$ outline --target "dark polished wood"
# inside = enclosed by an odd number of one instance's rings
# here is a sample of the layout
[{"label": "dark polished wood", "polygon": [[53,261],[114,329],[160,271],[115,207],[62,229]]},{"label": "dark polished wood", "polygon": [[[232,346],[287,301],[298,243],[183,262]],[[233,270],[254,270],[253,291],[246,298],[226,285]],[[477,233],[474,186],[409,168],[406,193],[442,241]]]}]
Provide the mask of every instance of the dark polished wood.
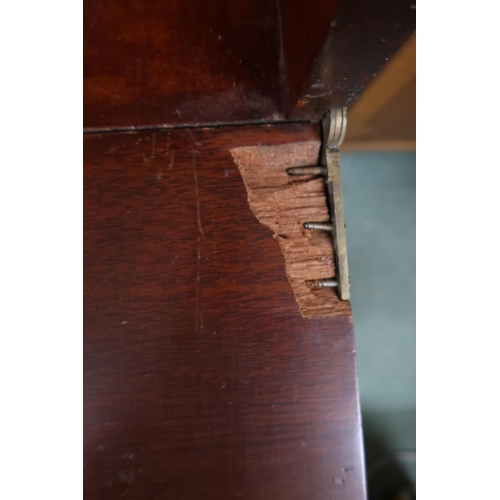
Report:
[{"label": "dark polished wood", "polygon": [[318,125],[287,125],[97,134],[84,135],[84,489],[85,499],[209,499],[364,500],[364,474],[352,318],[302,319],[286,276],[282,253],[268,228],[258,222],[249,207],[245,187],[229,149],[240,146],[270,145],[319,140]]},{"label": "dark polished wood", "polygon": [[330,28],[325,44],[312,65],[312,69],[299,95],[295,105],[289,106],[288,115],[291,119],[319,121],[327,109],[347,107],[357,98],[368,84],[411,35],[415,29],[416,15],[415,0],[345,0]]},{"label": "dark polished wood", "polygon": [[290,119],[318,121],[327,109],[349,105],[409,36],[415,28],[415,13],[413,0],[312,0],[237,0],[148,0],[84,0],[84,127],[88,129],[242,123],[247,122],[282,122]]},{"label": "dark polished wood", "polygon": [[280,86],[280,37],[277,1],[259,0],[147,0],[84,0],[84,128],[94,128],[211,123],[225,123],[247,121],[275,121],[284,118],[284,88]]},{"label": "dark polished wood", "polygon": [[308,76],[312,69],[315,59],[319,56],[327,38],[332,25],[343,0],[280,0],[281,4],[282,32],[284,58],[285,62],[284,67],[288,109],[293,110],[296,106],[297,102],[302,92]]}]

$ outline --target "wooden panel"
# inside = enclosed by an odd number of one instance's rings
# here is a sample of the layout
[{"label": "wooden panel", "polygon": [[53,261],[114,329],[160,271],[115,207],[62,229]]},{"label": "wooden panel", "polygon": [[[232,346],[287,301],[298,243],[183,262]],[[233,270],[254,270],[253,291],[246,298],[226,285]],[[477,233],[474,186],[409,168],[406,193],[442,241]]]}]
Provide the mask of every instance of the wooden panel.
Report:
[{"label": "wooden panel", "polygon": [[88,129],[127,127],[169,126],[248,122],[273,122],[291,119],[319,121],[326,109],[350,104],[410,34],[415,25],[415,11],[412,1],[384,0],[351,0],[345,2],[340,10],[341,0],[284,0],[280,2],[261,0],[216,0],[209,2],[202,0],[171,1],[151,0],[145,3],[137,0],[84,0],[84,127]]},{"label": "wooden panel", "polygon": [[281,0],[283,51],[284,49],[286,84],[288,97],[287,102],[291,109],[295,107],[300,93],[313,66],[315,59],[319,56],[328,36],[329,30],[341,4],[341,0]]},{"label": "wooden panel", "polygon": [[415,2],[411,0],[346,0],[333,24],[321,53],[316,60],[301,92],[295,107],[290,108],[289,115],[292,119],[319,121],[327,109],[338,107],[348,107],[410,36],[415,28]]},{"label": "wooden panel", "polygon": [[84,261],[84,471],[85,499],[243,499],[271,498],[289,500],[364,499],[364,477],[352,317],[302,319],[286,274],[281,252],[269,229],[257,221],[248,204],[244,183],[229,148],[319,141],[319,128],[309,124],[218,129],[189,129],[85,136]]},{"label": "wooden panel", "polygon": [[354,103],[349,110],[349,124],[343,151],[365,149],[415,149],[416,139],[416,36],[415,33],[389,62],[358,99]]},{"label": "wooden panel", "polygon": [[280,92],[279,68],[280,44],[277,2],[265,0],[168,0],[84,0],[84,127],[99,128],[129,126],[146,126],[164,124],[189,124],[264,120],[271,121],[282,117],[283,102]]}]

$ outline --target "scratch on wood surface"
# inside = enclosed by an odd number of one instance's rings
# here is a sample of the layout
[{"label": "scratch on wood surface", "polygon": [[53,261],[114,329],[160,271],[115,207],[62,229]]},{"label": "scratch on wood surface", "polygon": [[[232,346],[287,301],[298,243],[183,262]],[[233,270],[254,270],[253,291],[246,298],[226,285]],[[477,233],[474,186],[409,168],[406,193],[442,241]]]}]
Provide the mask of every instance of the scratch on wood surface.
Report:
[{"label": "scratch on wood surface", "polygon": [[149,162],[153,160],[154,160],[156,153],[156,132],[153,132],[151,137],[152,149],[150,157],[146,154],[143,155],[143,162]]},{"label": "scratch on wood surface", "polygon": [[192,157],[194,180],[196,200],[197,220],[198,228],[200,233],[197,237],[197,264],[196,287],[195,310],[195,331],[198,332],[200,320],[199,302],[200,294],[200,277],[201,255],[201,238],[205,238],[201,222],[201,217],[199,195],[199,189],[197,172],[196,161],[196,149],[191,149]]},{"label": "scratch on wood surface", "polygon": [[200,238],[200,234],[197,237],[197,262],[196,285],[195,308],[195,331],[198,332],[199,324],[199,309],[200,287],[200,273],[201,257]]},{"label": "scratch on wood surface", "polygon": [[165,156],[169,156],[170,155],[171,141],[171,132],[170,129],[167,133],[167,142],[165,148]]},{"label": "scratch on wood surface", "polygon": [[349,302],[339,300],[334,290],[330,289],[313,290],[307,285],[307,281],[335,277],[335,271],[333,242],[329,233],[320,231],[309,231],[302,226],[305,221],[329,221],[324,179],[307,175],[291,179],[285,172],[287,167],[314,165],[318,165],[320,141],[310,141],[275,146],[257,146],[233,148],[231,152],[243,178],[247,191],[249,205],[257,219],[272,230],[284,256],[286,273],[303,317],[344,316],[352,314]]},{"label": "scratch on wood surface", "polygon": [[171,131],[168,131],[167,136],[167,142],[165,148],[165,156],[170,158],[169,159],[169,164],[168,169],[170,172],[173,168],[174,163],[175,151],[171,149]]},{"label": "scratch on wood surface", "polygon": [[196,150],[193,149],[192,152],[193,165],[194,179],[196,199],[197,217],[197,222],[200,234],[204,237],[205,236],[202,228],[201,219],[200,207],[199,196],[199,191],[197,171],[196,162]]},{"label": "scratch on wood surface", "polygon": [[173,169],[174,161],[175,151],[170,151],[170,155],[169,170],[171,170]]}]

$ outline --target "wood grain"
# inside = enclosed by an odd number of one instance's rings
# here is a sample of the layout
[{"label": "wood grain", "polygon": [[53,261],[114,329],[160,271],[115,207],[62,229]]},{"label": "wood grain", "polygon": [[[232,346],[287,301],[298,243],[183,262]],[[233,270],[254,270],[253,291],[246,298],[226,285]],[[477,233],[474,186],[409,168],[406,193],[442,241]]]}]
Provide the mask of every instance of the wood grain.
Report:
[{"label": "wood grain", "polygon": [[364,473],[352,317],[302,319],[286,276],[280,249],[269,229],[257,221],[249,206],[245,186],[230,151],[234,147],[275,146],[320,140],[318,127],[310,125],[272,126],[98,134],[84,136],[84,494],[87,499],[258,499],[271,498],[287,500],[364,499]]},{"label": "wood grain", "polygon": [[249,121],[272,121],[283,117],[284,102],[280,85],[280,41],[277,2],[264,0],[168,0],[150,0],[146,2],[135,0],[84,0],[84,128],[111,128],[133,126],[171,125]]},{"label": "wood grain", "polygon": [[333,242],[330,233],[319,231],[307,231],[302,224],[308,221],[330,221],[327,203],[324,178],[309,176],[289,177],[284,170],[289,167],[319,165],[320,141],[311,141],[276,146],[259,146],[234,148],[231,152],[240,169],[247,189],[249,204],[258,220],[270,228],[279,243],[284,256],[286,271],[301,313],[303,317],[341,316],[352,314],[348,301],[340,301],[334,289],[312,289],[307,285],[307,281],[336,277]]}]

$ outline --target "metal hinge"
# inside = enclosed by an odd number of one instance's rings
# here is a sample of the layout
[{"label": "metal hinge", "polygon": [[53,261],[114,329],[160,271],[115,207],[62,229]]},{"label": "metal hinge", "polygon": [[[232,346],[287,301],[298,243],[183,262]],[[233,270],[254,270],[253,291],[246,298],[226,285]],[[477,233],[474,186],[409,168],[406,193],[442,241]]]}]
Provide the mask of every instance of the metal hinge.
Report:
[{"label": "metal hinge", "polygon": [[304,222],[304,228],[312,230],[321,230],[330,231],[333,239],[336,268],[336,276],[330,279],[318,280],[313,280],[309,283],[315,288],[336,288],[340,300],[350,300],[350,285],[348,269],[345,227],[340,166],[339,147],[343,141],[345,134],[347,121],[346,108],[329,110],[322,121],[323,141],[321,155],[321,165],[314,167],[295,167],[287,169],[288,175],[301,175],[308,174],[325,176],[325,180],[330,216],[330,221],[324,222]]}]

